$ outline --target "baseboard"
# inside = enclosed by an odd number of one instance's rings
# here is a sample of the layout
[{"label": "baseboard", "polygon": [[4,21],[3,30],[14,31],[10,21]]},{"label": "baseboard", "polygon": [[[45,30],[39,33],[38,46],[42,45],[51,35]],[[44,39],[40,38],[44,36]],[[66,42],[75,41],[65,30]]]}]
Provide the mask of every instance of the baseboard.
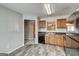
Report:
[{"label": "baseboard", "polygon": [[23,47],[24,45],[24,44],[14,49],[7,53],[10,54],[19,49]]},{"label": "baseboard", "polygon": [[22,46],[16,49],[10,53],[9,52],[9,56],[13,56],[22,50],[24,46]]}]

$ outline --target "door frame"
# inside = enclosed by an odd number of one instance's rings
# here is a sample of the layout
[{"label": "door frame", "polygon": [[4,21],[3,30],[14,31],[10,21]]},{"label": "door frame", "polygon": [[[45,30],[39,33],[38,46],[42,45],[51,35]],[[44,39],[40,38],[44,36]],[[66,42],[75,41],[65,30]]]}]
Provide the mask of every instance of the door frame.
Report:
[{"label": "door frame", "polygon": [[[35,20],[24,19],[24,28],[25,28],[25,21],[34,21],[34,24],[36,24],[36,21]],[[24,42],[25,42],[25,33],[23,33],[24,34]],[[36,33],[36,28],[34,28],[35,32],[34,34]],[[35,41],[36,35],[34,35],[35,36],[34,39]],[[34,27],[36,27],[36,25]],[[24,29],[24,31],[26,30]],[[32,34],[33,35],[33,34]]]}]

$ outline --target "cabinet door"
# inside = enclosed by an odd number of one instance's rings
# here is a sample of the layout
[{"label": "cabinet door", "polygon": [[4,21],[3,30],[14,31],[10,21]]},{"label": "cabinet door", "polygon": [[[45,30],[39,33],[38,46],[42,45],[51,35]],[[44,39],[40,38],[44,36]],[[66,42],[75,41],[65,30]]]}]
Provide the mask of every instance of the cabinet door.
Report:
[{"label": "cabinet door", "polygon": [[76,26],[78,26],[79,28],[79,18],[77,18],[76,21]]},{"label": "cabinet door", "polygon": [[64,46],[67,47],[71,47],[72,46],[71,43],[71,39],[67,37],[66,38],[64,41]]},{"label": "cabinet door", "polygon": [[48,44],[49,42],[49,37],[45,35],[45,43]]},{"label": "cabinet door", "polygon": [[65,35],[50,35],[49,44],[61,46],[64,46],[64,40],[63,36]]},{"label": "cabinet door", "polygon": [[66,28],[66,19],[57,19],[57,28]]},{"label": "cabinet door", "polygon": [[47,30],[51,30],[51,31],[55,30],[55,21],[49,21],[51,22],[47,22]]},{"label": "cabinet door", "polygon": [[68,37],[67,36],[65,42],[64,40],[64,45],[65,47],[74,48],[79,48],[79,43],[78,43],[70,38]]},{"label": "cabinet door", "polygon": [[55,35],[50,35],[49,44],[57,45],[56,44],[56,42]]},{"label": "cabinet door", "polygon": [[57,28],[61,28],[61,22],[58,18],[57,23]]},{"label": "cabinet door", "polygon": [[66,19],[62,19],[61,22],[61,26],[62,28],[66,28]]},{"label": "cabinet door", "polygon": [[69,24],[74,24],[74,20],[67,20],[66,23]]},{"label": "cabinet door", "polygon": [[49,44],[49,41],[50,37],[48,33],[46,33],[45,36],[45,43],[48,44]]},{"label": "cabinet door", "polygon": [[56,35],[57,45],[62,46],[64,46],[64,37],[63,36],[65,35]]},{"label": "cabinet door", "polygon": [[41,20],[40,22],[39,20],[39,27],[41,28],[45,28],[46,26],[46,21],[45,20]]},{"label": "cabinet door", "polygon": [[71,40],[71,47],[74,48],[79,48],[79,43],[73,40]]}]

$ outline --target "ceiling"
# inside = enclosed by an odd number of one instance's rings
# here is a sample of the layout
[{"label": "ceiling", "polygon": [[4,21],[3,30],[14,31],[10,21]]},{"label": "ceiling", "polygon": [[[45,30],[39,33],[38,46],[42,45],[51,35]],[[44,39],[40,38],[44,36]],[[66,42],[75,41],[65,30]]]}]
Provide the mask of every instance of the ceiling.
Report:
[{"label": "ceiling", "polygon": [[[21,14],[25,14],[31,16],[46,16],[47,14],[45,7],[44,9],[44,4],[42,3],[4,3],[0,4],[1,5],[15,11],[21,13]],[[50,4],[52,12],[53,17],[54,16],[61,15],[66,15],[72,13],[75,9],[79,8],[79,4],[75,3],[54,3]]]}]

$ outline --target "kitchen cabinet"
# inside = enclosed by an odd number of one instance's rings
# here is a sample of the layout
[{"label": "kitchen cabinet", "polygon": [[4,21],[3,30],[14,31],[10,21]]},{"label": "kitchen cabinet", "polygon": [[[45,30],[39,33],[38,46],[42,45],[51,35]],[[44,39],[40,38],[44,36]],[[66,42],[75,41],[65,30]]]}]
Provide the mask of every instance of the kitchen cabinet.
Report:
[{"label": "kitchen cabinet", "polygon": [[52,37],[51,35],[50,42],[48,43],[60,46],[63,46],[64,44],[64,40],[63,35],[53,35]]},{"label": "kitchen cabinet", "polygon": [[39,23],[39,28],[46,28],[46,21],[44,20],[40,20]]},{"label": "kitchen cabinet", "polygon": [[57,28],[66,28],[66,19],[57,19]]},{"label": "kitchen cabinet", "polygon": [[53,35],[48,36],[50,37],[49,40],[49,44],[53,44],[56,45],[56,42],[55,35],[51,34]]},{"label": "kitchen cabinet", "polygon": [[76,21],[76,26],[79,27],[79,18],[77,18]]},{"label": "kitchen cabinet", "polygon": [[[66,38],[64,34],[47,34],[49,33],[45,34],[45,43],[48,44],[60,46],[72,48],[79,48],[79,43],[70,38],[66,36]],[[78,41],[79,37],[79,36],[76,37],[75,35],[74,37],[78,42],[79,40]]]},{"label": "kitchen cabinet", "polygon": [[48,44],[49,44],[49,38],[50,38],[46,32],[45,37],[45,43]]},{"label": "kitchen cabinet", "polygon": [[[79,48],[79,43],[70,38],[68,37],[67,36],[65,42],[64,40],[64,45],[65,47],[74,48]],[[79,40],[78,40],[79,38],[79,37],[77,38],[76,36],[75,39],[76,40],[78,41],[79,41]]]},{"label": "kitchen cabinet", "polygon": [[51,31],[50,30],[52,31],[55,30],[55,21],[50,21],[48,22],[47,23],[47,30]]},{"label": "kitchen cabinet", "polygon": [[45,37],[45,43],[48,44],[56,45],[60,46],[64,46],[64,35],[59,35],[55,34],[57,35],[51,34],[46,34]]},{"label": "kitchen cabinet", "polygon": [[70,24],[74,24],[74,20],[67,20],[67,22],[65,23]]},{"label": "kitchen cabinet", "polygon": [[72,46],[71,41],[71,39],[67,37],[66,38],[64,41],[64,46],[67,47],[71,47]]}]

